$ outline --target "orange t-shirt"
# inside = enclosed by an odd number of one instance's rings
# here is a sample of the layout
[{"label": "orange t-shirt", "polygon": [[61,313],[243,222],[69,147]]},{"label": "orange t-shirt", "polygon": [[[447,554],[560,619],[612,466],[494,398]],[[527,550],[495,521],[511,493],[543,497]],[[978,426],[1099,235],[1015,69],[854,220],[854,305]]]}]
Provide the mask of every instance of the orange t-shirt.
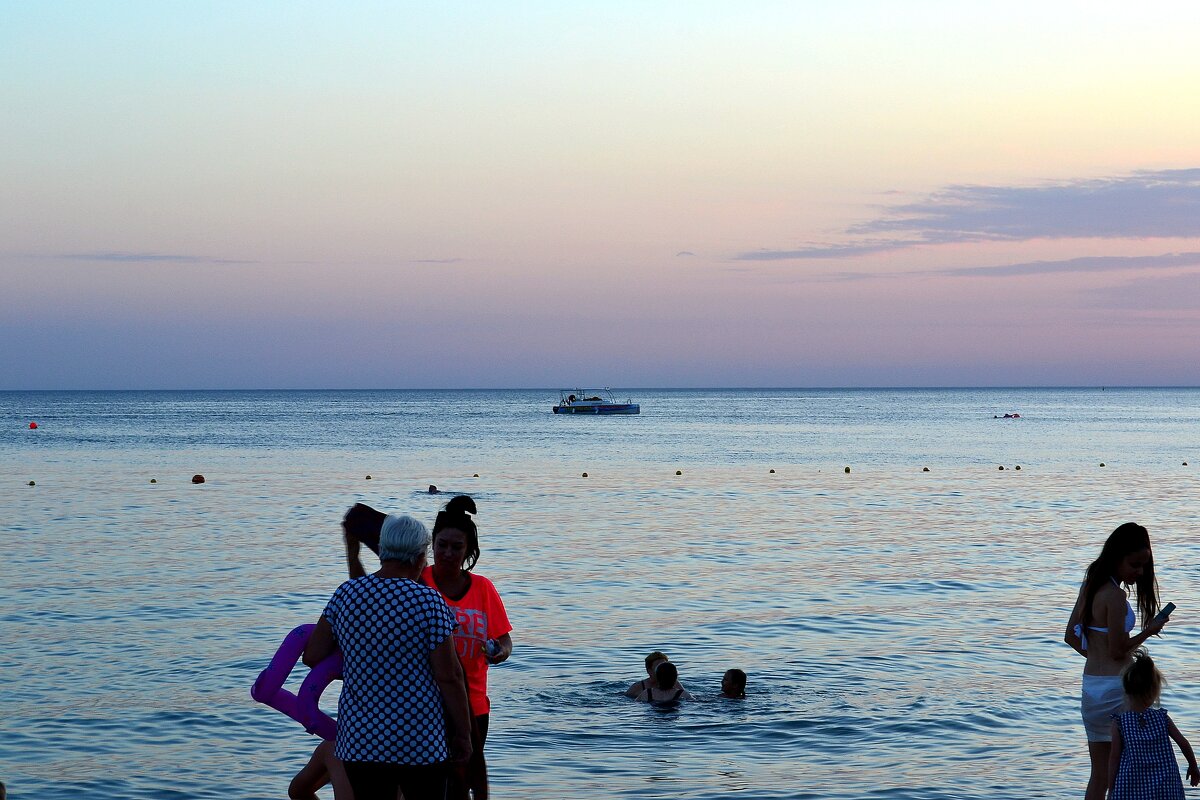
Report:
[{"label": "orange t-shirt", "polygon": [[[491,712],[487,692],[487,678],[488,664],[485,653],[485,642],[511,632],[512,628],[500,597],[489,579],[470,572],[470,585],[466,593],[457,600],[441,595],[455,615],[459,627],[454,633],[455,646],[468,683],[468,693],[472,714],[477,716]],[[436,589],[431,567],[426,567],[421,579],[425,584]]]}]

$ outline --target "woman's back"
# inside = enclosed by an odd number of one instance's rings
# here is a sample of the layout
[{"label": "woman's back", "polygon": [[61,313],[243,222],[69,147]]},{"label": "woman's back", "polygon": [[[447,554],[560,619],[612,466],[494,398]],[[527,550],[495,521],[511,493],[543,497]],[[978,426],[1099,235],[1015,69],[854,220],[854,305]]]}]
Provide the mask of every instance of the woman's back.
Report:
[{"label": "woman's back", "polygon": [[1091,612],[1083,617],[1086,621],[1082,626],[1087,642],[1086,662],[1084,672],[1091,675],[1119,675],[1124,667],[1130,662],[1132,654],[1128,651],[1115,658],[1110,645],[1113,627],[1127,634],[1134,628],[1135,615],[1124,591],[1112,581],[1098,590],[1093,598]]},{"label": "woman's back", "polygon": [[345,761],[365,761],[415,765],[437,763],[447,758],[441,694],[429,664],[429,653],[454,632],[454,618],[438,593],[414,580],[370,575],[341,584],[324,611],[343,654],[343,686],[338,705],[337,757]]}]

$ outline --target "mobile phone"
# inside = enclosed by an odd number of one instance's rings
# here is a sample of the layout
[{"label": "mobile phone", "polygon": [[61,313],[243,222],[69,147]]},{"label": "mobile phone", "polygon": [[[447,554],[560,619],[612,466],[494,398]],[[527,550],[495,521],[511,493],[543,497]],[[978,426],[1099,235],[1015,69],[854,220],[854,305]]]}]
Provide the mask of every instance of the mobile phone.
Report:
[{"label": "mobile phone", "polygon": [[1177,606],[1173,603],[1169,602],[1159,611],[1155,618],[1156,621],[1168,619]]}]

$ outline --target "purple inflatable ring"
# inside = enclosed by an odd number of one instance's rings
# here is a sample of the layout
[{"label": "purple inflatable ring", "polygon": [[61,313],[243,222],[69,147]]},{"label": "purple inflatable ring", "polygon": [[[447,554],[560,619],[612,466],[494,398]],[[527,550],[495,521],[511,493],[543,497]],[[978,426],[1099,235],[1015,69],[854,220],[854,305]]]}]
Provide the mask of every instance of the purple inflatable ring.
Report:
[{"label": "purple inflatable ring", "polygon": [[282,688],[293,668],[300,659],[306,644],[316,626],[312,623],[296,627],[285,638],[267,668],[261,672],[251,689],[251,697],[256,701],[272,707],[301,724],[307,732],[329,741],[335,741],[337,728],[335,720],[319,708],[319,699],[325,688],[334,681],[341,678],[342,656],[340,652],[335,652],[313,667],[303,682],[296,695]]}]

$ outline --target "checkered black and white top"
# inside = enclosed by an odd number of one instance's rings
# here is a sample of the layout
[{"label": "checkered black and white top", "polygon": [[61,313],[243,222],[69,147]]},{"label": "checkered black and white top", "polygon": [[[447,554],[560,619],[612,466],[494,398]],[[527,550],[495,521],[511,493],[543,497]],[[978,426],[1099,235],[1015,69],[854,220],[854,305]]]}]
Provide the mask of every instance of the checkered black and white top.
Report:
[{"label": "checkered black and white top", "polygon": [[456,626],[455,617],[437,591],[410,579],[367,576],[342,583],[323,611],[331,625],[344,659],[342,689],[338,704],[338,729],[334,755],[344,761],[423,765],[448,760],[442,698],[429,664],[429,653],[453,634]]},{"label": "checkered black and white top", "polygon": [[1184,791],[1172,743],[1168,734],[1169,716],[1164,708],[1150,708],[1142,712],[1126,711],[1114,716],[1119,726],[1122,742],[1120,764],[1115,783],[1109,797],[1113,800],[1184,800]]}]

